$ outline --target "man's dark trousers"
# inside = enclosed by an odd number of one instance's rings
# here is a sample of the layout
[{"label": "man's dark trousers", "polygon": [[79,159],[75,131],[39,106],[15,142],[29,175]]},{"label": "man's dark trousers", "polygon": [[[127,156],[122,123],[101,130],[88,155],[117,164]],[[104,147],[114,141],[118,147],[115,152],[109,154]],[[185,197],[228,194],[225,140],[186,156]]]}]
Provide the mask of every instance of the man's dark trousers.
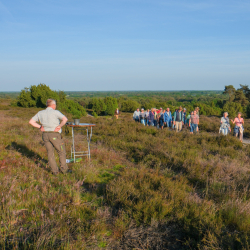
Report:
[{"label": "man's dark trousers", "polygon": [[57,132],[43,132],[43,133],[42,137],[46,147],[48,155],[48,158],[49,164],[54,174],[58,174],[59,173],[59,169],[56,163],[54,152],[54,150],[55,148],[59,156],[60,166],[60,168],[61,172],[66,173],[68,169],[67,165],[66,164],[66,154],[65,145],[62,138],[61,134]]}]

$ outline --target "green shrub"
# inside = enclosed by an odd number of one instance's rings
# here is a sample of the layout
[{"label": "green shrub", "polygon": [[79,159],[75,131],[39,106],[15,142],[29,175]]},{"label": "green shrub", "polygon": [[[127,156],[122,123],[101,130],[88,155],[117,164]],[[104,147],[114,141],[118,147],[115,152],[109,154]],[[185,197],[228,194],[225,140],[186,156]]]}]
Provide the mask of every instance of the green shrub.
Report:
[{"label": "green shrub", "polygon": [[57,91],[52,91],[49,87],[44,84],[40,84],[37,86],[33,85],[29,88],[25,88],[25,90],[22,90],[20,94],[17,99],[17,105],[21,107],[35,107],[42,108],[46,107],[46,103],[47,99],[55,99],[57,102],[57,108],[61,110],[65,111],[71,114],[76,117],[79,117],[86,116],[86,110],[80,105],[72,100],[70,100],[66,99],[66,95],[63,91],[55,92]]}]

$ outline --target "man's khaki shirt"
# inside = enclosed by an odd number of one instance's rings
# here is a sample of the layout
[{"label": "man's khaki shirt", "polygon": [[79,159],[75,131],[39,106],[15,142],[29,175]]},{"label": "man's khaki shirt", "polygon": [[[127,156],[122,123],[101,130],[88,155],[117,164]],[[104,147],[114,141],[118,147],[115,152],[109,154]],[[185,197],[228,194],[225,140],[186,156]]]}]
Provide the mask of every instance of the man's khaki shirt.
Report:
[{"label": "man's khaki shirt", "polygon": [[[45,131],[54,131],[56,127],[60,125],[60,121],[64,116],[61,112],[50,107],[47,107],[45,110],[41,111],[38,112],[32,119],[37,122],[41,122],[40,123],[43,127]],[[58,132],[61,133],[62,129]]]}]

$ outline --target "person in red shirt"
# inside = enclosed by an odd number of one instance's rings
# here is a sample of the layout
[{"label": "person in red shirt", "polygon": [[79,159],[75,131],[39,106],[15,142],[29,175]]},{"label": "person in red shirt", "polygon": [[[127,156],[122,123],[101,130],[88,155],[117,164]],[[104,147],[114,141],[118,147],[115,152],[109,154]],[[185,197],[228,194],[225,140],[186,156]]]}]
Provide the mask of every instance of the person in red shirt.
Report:
[{"label": "person in red shirt", "polygon": [[161,111],[162,113],[162,108],[158,109],[156,109],[156,113],[159,114]]}]

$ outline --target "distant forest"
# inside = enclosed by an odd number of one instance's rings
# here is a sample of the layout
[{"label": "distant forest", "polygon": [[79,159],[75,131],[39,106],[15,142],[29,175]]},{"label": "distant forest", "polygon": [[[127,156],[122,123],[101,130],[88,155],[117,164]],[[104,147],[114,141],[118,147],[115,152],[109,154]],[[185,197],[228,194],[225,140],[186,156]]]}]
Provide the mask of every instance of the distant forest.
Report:
[{"label": "distant forest", "polygon": [[154,107],[166,109],[168,107],[172,110],[176,109],[180,106],[185,107],[189,113],[197,106],[200,108],[200,115],[216,116],[220,116],[223,112],[227,111],[230,117],[236,116],[237,112],[242,112],[245,117],[250,117],[250,88],[246,85],[240,85],[240,89],[236,89],[231,85],[225,86],[224,91],[138,91],[80,91],[54,91],[44,84],[40,84],[26,88],[19,93],[17,92],[0,92],[0,98],[10,98],[14,100],[13,105],[24,107],[44,107],[46,98],[53,98],[57,100],[59,109],[72,113],[76,117],[87,115],[86,111],[96,116],[112,115],[117,107],[119,108],[121,112],[132,112],[138,108],[150,109]]}]

